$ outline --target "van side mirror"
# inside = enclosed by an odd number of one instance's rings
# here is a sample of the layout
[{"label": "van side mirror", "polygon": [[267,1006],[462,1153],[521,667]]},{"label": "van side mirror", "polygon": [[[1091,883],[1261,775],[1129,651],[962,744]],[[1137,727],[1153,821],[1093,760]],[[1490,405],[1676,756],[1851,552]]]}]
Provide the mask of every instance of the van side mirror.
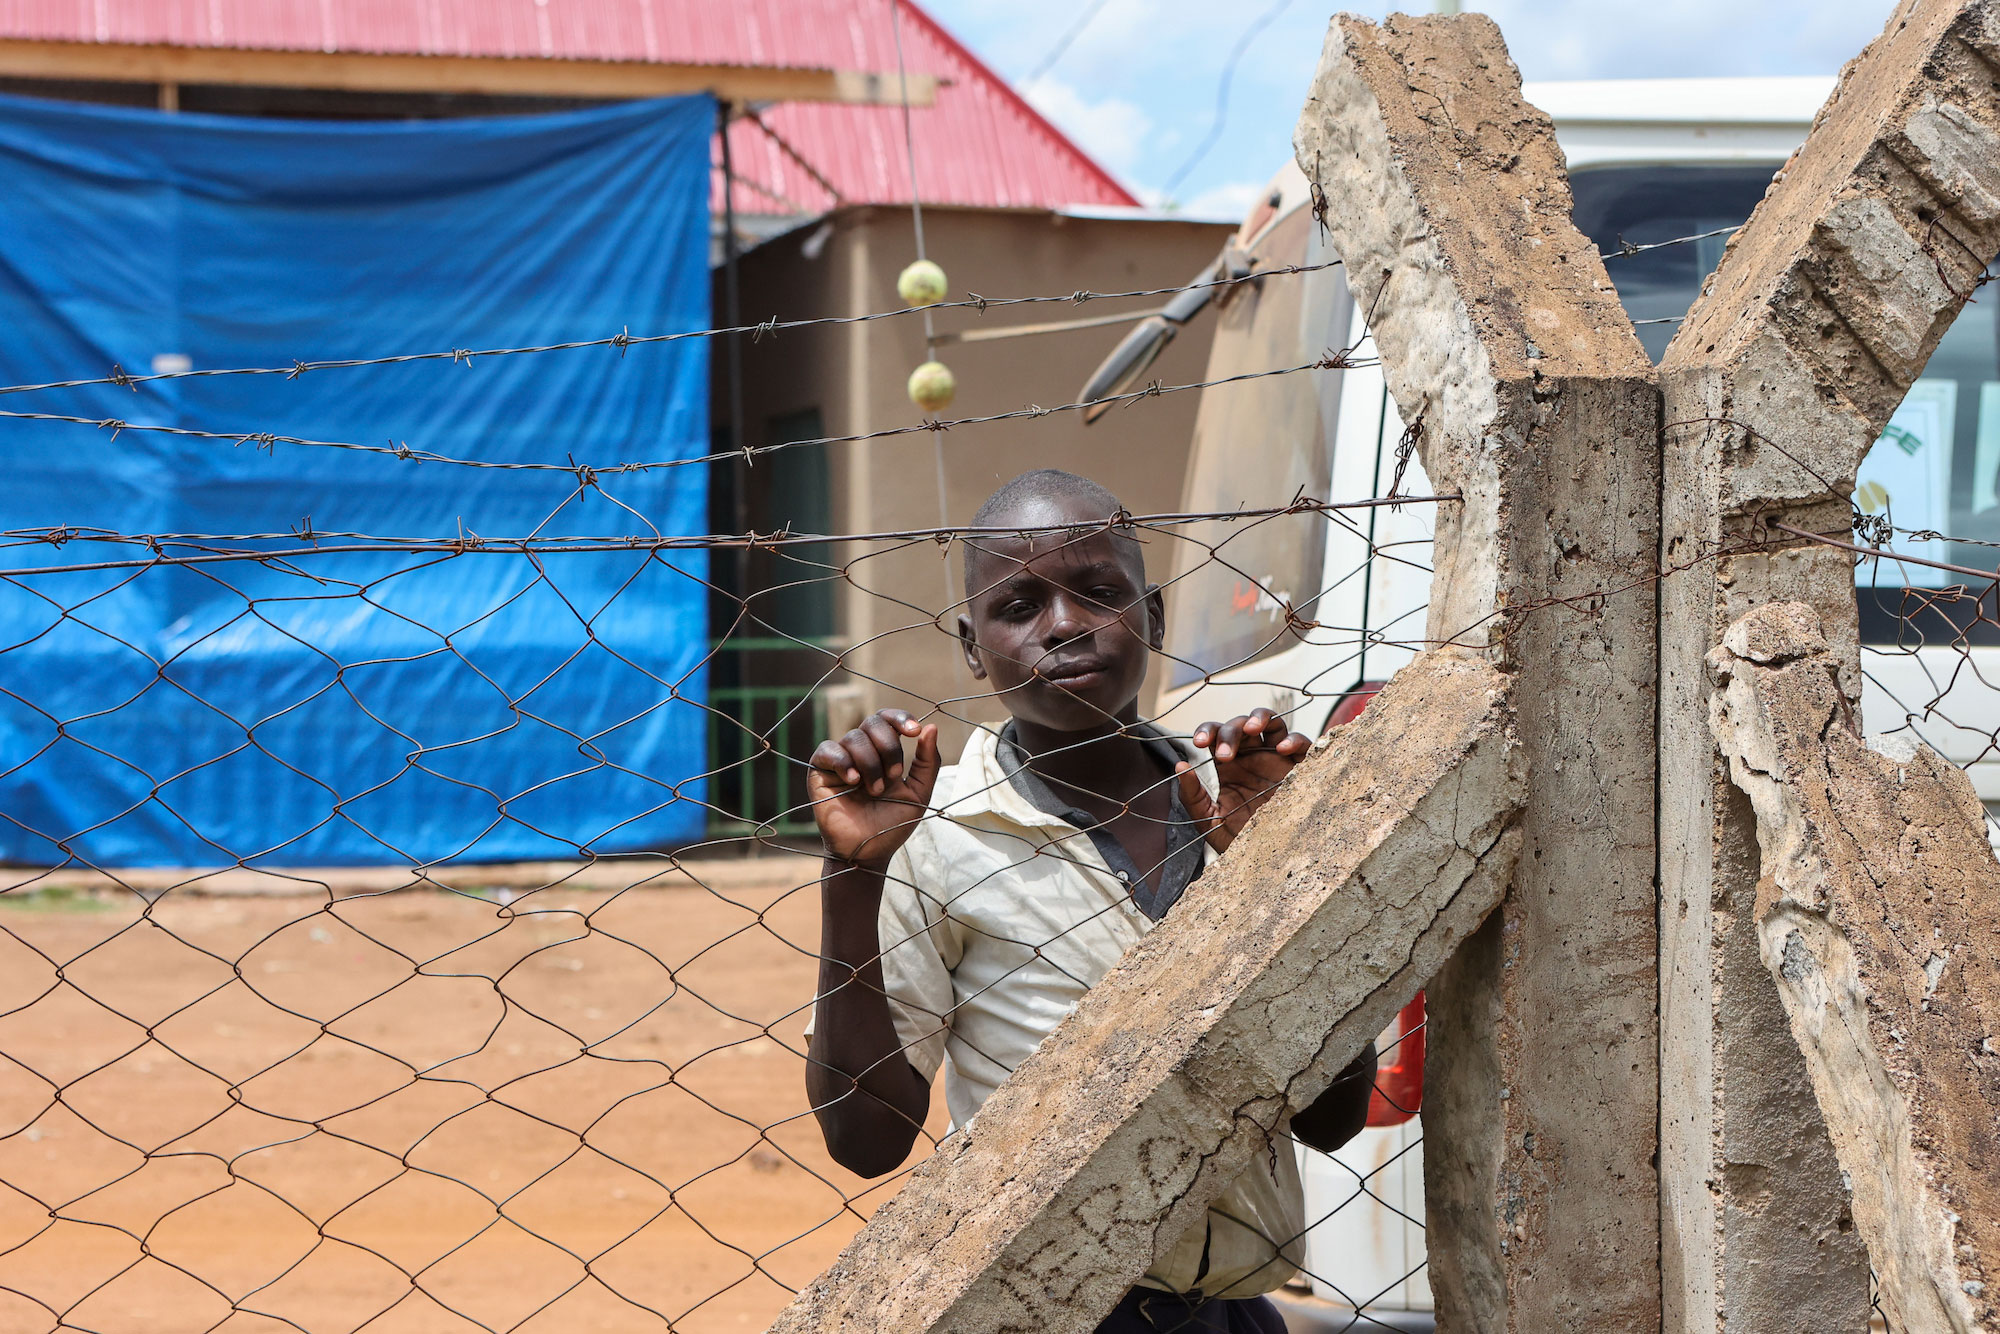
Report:
[{"label": "van side mirror", "polygon": [[1087,381],[1076,400],[1090,405],[1082,410],[1085,424],[1094,422],[1113,405],[1107,401],[1127,391],[1174,337],[1180,327],[1221,295],[1224,299],[1236,289],[1218,285],[1247,277],[1253,270],[1255,261],[1232,244],[1209,266],[1155,314],[1146,317],[1125,336]]},{"label": "van side mirror", "polygon": [[1078,401],[1090,404],[1082,410],[1085,424],[1094,422],[1113,405],[1110,400],[1127,389],[1153,362],[1174,336],[1178,327],[1159,313],[1146,318],[1133,328],[1100,365],[1080,393]]}]

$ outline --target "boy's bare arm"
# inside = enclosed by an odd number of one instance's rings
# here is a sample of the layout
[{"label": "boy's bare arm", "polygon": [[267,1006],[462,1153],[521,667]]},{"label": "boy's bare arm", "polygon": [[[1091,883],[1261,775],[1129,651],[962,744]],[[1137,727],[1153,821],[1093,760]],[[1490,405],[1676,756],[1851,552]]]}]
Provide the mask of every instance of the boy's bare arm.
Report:
[{"label": "boy's bare arm", "polygon": [[1309,1147],[1325,1152],[1331,1152],[1347,1143],[1365,1127],[1377,1069],[1377,1052],[1372,1041],[1361,1054],[1337,1076],[1319,1098],[1291,1118],[1291,1128],[1294,1136]]},{"label": "boy's bare arm", "polygon": [[[822,880],[822,935],[818,999],[807,1070],[807,1092],[833,1159],[851,1171],[870,1178],[892,1172],[907,1156],[928,1114],[930,1084],[909,1065],[891,1018],[882,971],[878,918],[888,865],[926,811],[939,768],[937,729],[897,710],[883,710],[843,737],[824,742],[813,754],[807,782],[826,852]],[[915,756],[905,764],[903,738],[915,738]]]}]

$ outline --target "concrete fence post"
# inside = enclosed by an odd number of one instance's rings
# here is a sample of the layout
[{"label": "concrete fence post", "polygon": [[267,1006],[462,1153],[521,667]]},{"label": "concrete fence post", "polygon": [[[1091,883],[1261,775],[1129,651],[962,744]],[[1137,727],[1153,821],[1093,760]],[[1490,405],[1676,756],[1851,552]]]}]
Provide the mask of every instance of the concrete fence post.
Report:
[{"label": "concrete fence post", "polygon": [[1594,247],[1572,224],[1568,175],[1548,117],[1522,100],[1518,73],[1488,18],[1335,19],[1294,141],[1299,165],[1327,201],[1323,222],[1374,334],[1387,382],[1435,487],[1465,497],[1441,516],[1428,640],[1477,647],[1518,677],[1515,708],[1529,774],[1520,863],[1509,895],[1478,941],[1431,984],[1425,1098],[1427,1244],[1441,1330],[1651,1329],[1660,1319],[1654,1153],[1657,1086],[1654,770],[1659,403],[1652,370]]},{"label": "concrete fence post", "polygon": [[[2000,986],[2000,867],[1987,840],[1982,808],[1965,773],[1921,743],[1878,754],[1858,736],[1815,612],[1799,602],[1758,607],[1731,626],[1709,663],[1716,685],[1709,721],[1736,783],[1754,807],[1762,860],[1754,920],[1763,963],[1774,979],[1850,1188],[1857,1230],[1867,1244],[1889,1327],[1899,1334],[1960,1334],[2000,1329]],[[1811,1300],[1795,1275],[1794,1300]]]},{"label": "concrete fence post", "polygon": [[2000,26],[1991,0],[1905,0],[1876,41],[1848,67],[1808,138],[1729,249],[1661,363],[1666,430],[1663,530],[1661,803],[1662,933],[1662,1243],[1668,1332],[1858,1330],[1867,1320],[1867,1260],[1798,1049],[1757,948],[1758,854],[1750,805],[1732,786],[1709,729],[1707,658],[1731,623],[1755,607],[1796,599],[1816,612],[1850,705],[1861,691],[1852,559],[1825,545],[1791,539],[1771,521],[1846,537],[1855,472],[2000,244]]}]

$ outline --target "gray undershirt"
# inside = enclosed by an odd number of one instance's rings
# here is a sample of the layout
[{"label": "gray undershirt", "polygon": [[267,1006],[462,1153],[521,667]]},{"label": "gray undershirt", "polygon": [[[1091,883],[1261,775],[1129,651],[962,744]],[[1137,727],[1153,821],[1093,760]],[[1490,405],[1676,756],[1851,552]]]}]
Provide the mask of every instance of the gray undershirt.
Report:
[{"label": "gray undershirt", "polygon": [[1160,767],[1168,792],[1167,855],[1159,871],[1158,888],[1149,888],[1143,873],[1121,843],[1089,813],[1069,804],[1029,768],[1027,758],[1018,745],[1016,724],[1010,719],[998,735],[997,757],[1013,788],[1039,810],[1069,823],[1088,836],[1104,861],[1128,888],[1136,906],[1151,920],[1160,920],[1204,869],[1204,834],[1185,808],[1174,773],[1175,763],[1195,760],[1193,753],[1150,724],[1140,724],[1131,732]]}]

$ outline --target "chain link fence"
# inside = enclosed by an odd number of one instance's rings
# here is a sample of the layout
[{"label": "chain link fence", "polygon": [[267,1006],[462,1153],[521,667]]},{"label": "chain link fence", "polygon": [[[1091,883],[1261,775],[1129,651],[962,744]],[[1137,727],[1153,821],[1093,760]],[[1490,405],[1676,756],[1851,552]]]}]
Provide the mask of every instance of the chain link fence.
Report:
[{"label": "chain link fence", "polygon": [[[1183,745],[1199,723],[1269,705],[1310,735],[1341,722],[1425,642],[1430,532],[1439,509],[1383,392],[1372,467],[1349,494],[1274,493],[1226,510],[1130,515],[1075,529],[940,527],[876,533],[664,533],[619,497],[623,477],[662,466],[639,459],[538,464],[548,515],[527,534],[127,533],[61,528],[0,534],[8,631],[0,650],[0,822],[48,852],[0,871],[0,1330],[733,1330],[762,1328],[951,1128],[937,1089],[910,1164],[874,1180],[835,1164],[807,1100],[807,1027],[820,985],[821,865],[806,777],[813,748],[887,702],[946,728],[947,754],[998,730],[1006,709],[979,685],[925,695],[896,664],[954,654],[968,598],[874,576],[916,551],[955,569],[967,546],[1080,543],[1111,529],[1137,540],[1175,627],[1156,651],[1142,710]],[[1967,769],[1992,818],[2000,801],[2000,527],[2000,390],[1989,393],[1993,316],[1967,292],[1971,312],[1864,469],[1850,528],[1828,533],[1775,519],[1658,577],[1737,552],[1813,542],[1847,549],[1855,562],[1866,732],[1925,741]],[[1401,1328],[1430,1305],[1422,1255],[1421,1006],[1384,1036],[1370,1131],[1331,1157],[1275,1134],[1272,1154],[1295,1155],[1305,1183],[1305,1236],[1263,1235],[1270,1261],[1316,1295],[1326,1328]],[[665,673],[635,605],[693,581],[712,625],[695,672]],[[164,695],[216,741],[197,763],[163,771],[128,720]],[[816,591],[891,607],[890,629],[859,640],[798,628],[783,608]],[[205,773],[245,763],[287,839],[244,847]],[[212,853],[185,867],[125,865],[97,854],[109,833],[153,826],[189,834]],[[482,698],[479,726],[437,730],[422,698],[384,697],[377,674],[413,662],[435,690]],[[1046,965],[1128,903],[1105,865],[1090,865],[1106,883],[1102,913],[1013,941],[1019,970]],[[1148,385],[1116,401],[1285,376],[1338,376],[1373,364],[1360,344],[1306,361],[1193,385]],[[352,450],[445,467],[481,465],[405,447],[177,431],[204,446]],[[634,760],[634,736],[656,727],[692,729],[710,758],[702,772],[655,772]],[[1004,422],[1020,431],[1067,405],[752,448],[750,455]],[[673,806],[700,807],[705,838],[631,850],[619,831]],[[247,637],[290,646],[298,668],[278,682],[231,679],[229,651]],[[522,685],[495,679],[483,638],[532,626],[540,669]],[[316,867],[298,855],[331,826],[375,840],[371,866]],[[300,734],[380,761],[363,787],[331,785]],[[438,812],[426,850],[398,847],[373,821],[408,802]],[[425,583],[471,562],[489,574],[482,597],[441,607]],[[487,765],[524,728],[562,739],[532,767]],[[598,686],[589,708],[545,710],[536,693],[565,674]],[[64,803],[22,797],[107,766],[122,780]],[[480,856],[495,830],[525,831],[545,853],[532,862]],[[111,648],[79,709],[67,647]],[[544,815],[563,791],[589,792],[587,828]],[[138,605],[208,609],[169,628],[128,614]],[[1309,578],[1274,579],[1271,551],[1305,552]],[[436,353],[448,364],[542,348]],[[227,373],[339,373],[319,363]],[[352,632],[330,644],[306,628],[334,621]],[[116,434],[129,423],[63,419]]]},{"label": "chain link fence", "polygon": [[[0,812],[16,843],[44,850],[0,874],[0,1330],[733,1330],[762,1328],[903,1178],[862,1179],[833,1163],[807,1102],[807,1025],[818,985],[820,861],[804,776],[812,748],[869,700],[902,700],[961,744],[1006,716],[988,693],[916,700],[891,664],[903,653],[954,653],[963,597],[946,604],[868,577],[887,556],[1052,537],[1046,530],[946,528],[870,533],[663,533],[618,497],[623,476],[653,464],[569,462],[542,467],[549,513],[529,534],[128,533],[62,528],[0,534],[9,629],[0,656],[7,745]],[[1312,730],[1420,645],[1429,523],[1446,496],[1288,494],[1251,509],[1116,517],[1091,529],[1131,535],[1177,610],[1182,586],[1226,597],[1250,636],[1220,658],[1159,651],[1151,687],[1174,695],[1165,732],[1185,744],[1197,715],[1225,717],[1254,694]],[[1272,1153],[1305,1156],[1311,1238],[1368,1207],[1381,1255],[1356,1268],[1348,1246],[1266,1237],[1366,1328],[1372,1304],[1422,1305],[1420,1137],[1411,1121],[1334,1160],[1277,1138]],[[789,632],[774,606],[816,585],[895,603],[898,653],[866,658],[867,642]],[[667,675],[636,606],[690,580],[701,583],[714,626],[698,671]],[[1420,1064],[1421,1015],[1384,1040],[1377,1120],[1406,1122]],[[194,763],[164,769],[133,722],[165,701],[213,743]],[[634,762],[635,736],[657,727],[697,730],[710,760],[704,772],[659,773]],[[619,831],[675,804],[702,807],[707,838],[627,851]],[[174,431],[201,444],[400,453],[409,466],[481,466],[404,447]],[[1256,540],[1325,553],[1311,583],[1285,590],[1237,556]],[[121,864],[101,852],[166,828],[207,850],[187,866]],[[476,724],[381,689],[383,668],[416,663],[436,697],[479,698]],[[286,837],[245,847],[217,793],[247,791]],[[313,866],[317,835],[334,826],[380,849],[367,866]],[[539,667],[523,685],[492,670],[495,637],[530,631]],[[250,642],[287,649],[293,669],[277,680],[232,675],[232,654]],[[423,850],[399,845],[381,814],[436,810]],[[486,764],[526,728],[561,740],[531,763]],[[472,562],[488,594],[441,604],[430,586]],[[1088,920],[1018,942],[1022,966],[1051,959]],[[327,782],[324,754],[375,756],[366,784]],[[784,658],[787,679],[771,685],[723,669],[756,653]],[[1414,577],[1417,601],[1378,615],[1386,566]],[[1257,375],[1335,374],[1366,359],[1331,353]],[[589,677],[591,703],[542,707],[547,682]],[[530,836],[538,860],[490,861],[498,830]],[[587,792],[588,827],[549,814],[566,788]],[[918,1158],[950,1130],[940,1092],[916,1146]],[[735,564],[729,581],[682,557],[692,551]],[[439,353],[442,363],[555,349]],[[164,606],[189,613],[169,627],[136,612]],[[1098,865],[1110,914],[1126,897]],[[1149,385],[1121,402],[1197,387]],[[985,418],[1027,423],[1063,407]],[[152,427],[76,421],[114,435]]]}]

